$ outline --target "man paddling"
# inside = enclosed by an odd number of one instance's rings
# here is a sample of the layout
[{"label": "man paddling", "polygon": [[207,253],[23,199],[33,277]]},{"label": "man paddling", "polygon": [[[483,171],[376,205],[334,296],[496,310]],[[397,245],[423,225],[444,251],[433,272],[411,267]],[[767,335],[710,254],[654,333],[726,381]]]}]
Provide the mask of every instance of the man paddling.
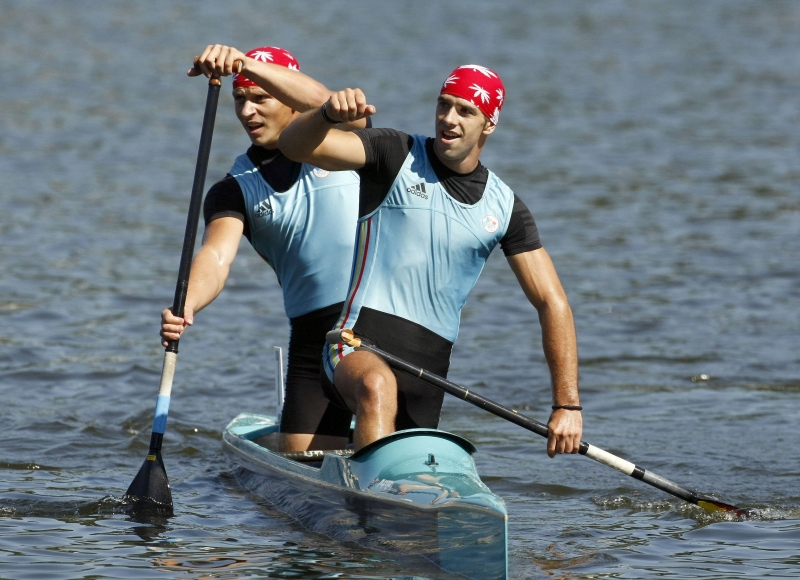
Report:
[{"label": "man paddling", "polygon": [[[200,310],[212,302],[223,289],[243,235],[275,271],[283,291],[285,310],[291,325],[286,392],[281,421],[280,445],[282,452],[342,448],[347,445],[352,413],[330,403],[321,390],[319,354],[324,344],[324,334],[337,321],[348,284],[357,214],[359,176],[352,172],[331,172],[287,159],[277,147],[280,132],[301,112],[321,106],[332,92],[299,71],[299,64],[290,52],[276,47],[261,47],[244,54],[234,48],[217,45],[207,47],[188,75],[223,76],[233,74],[233,93],[236,114],[253,145],[235,161],[227,177],[210,188],[204,203],[205,234],[202,245],[193,260],[183,318],[176,317],[168,308],[162,312],[161,337],[165,340],[178,340]],[[236,60],[243,62],[240,74],[232,72]],[[367,121],[359,120],[353,126],[365,127]]]},{"label": "man paddling", "polygon": [[[458,67],[444,82],[436,103],[436,138],[414,137],[391,129],[365,129],[348,133],[334,129],[334,124],[362,119],[376,112],[358,88],[334,93],[324,106],[301,115],[282,134],[278,144],[287,157],[332,170],[357,170],[361,178],[357,239],[349,291],[336,328],[352,328],[356,334],[377,346],[435,374],[446,376],[453,343],[457,335],[462,307],[492,249],[499,243],[525,294],[539,313],[544,351],[550,370],[554,405],[549,422],[548,455],[578,452],[582,428],[578,387],[577,343],[571,309],[550,257],[540,243],[537,228],[527,206],[501,181],[478,161],[487,137],[495,130],[505,97],[505,88],[496,72],[476,64]],[[444,393],[406,374],[395,374],[378,356],[339,344],[325,349],[323,366],[330,382],[327,387],[331,399],[357,415],[355,445],[357,449],[397,429],[437,426]]]}]

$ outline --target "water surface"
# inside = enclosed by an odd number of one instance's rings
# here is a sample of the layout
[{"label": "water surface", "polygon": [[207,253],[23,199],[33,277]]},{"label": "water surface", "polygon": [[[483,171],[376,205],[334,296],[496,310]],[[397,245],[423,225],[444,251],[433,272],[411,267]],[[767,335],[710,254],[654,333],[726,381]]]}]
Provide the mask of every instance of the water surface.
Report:
[{"label": "water surface", "polygon": [[[146,454],[163,352],[157,341],[158,313],[172,301],[205,96],[205,82],[183,76],[192,57],[213,41],[246,49],[267,43],[292,49],[305,71],[331,87],[361,86],[379,110],[375,125],[429,134],[439,82],[456,65],[477,61],[502,73],[508,101],[482,159],[529,204],[570,298],[578,327],[586,440],[685,485],[761,511],[761,519],[739,522],[692,507],[579,456],[547,459],[541,439],[458,401],[446,401],[441,427],[472,439],[478,448],[476,462],[488,485],[508,502],[512,578],[684,578],[795,577],[800,571],[800,500],[796,426],[800,416],[798,142],[800,71],[800,6],[791,2],[473,2],[343,3],[228,2],[112,3],[1,0],[0,120],[0,426],[0,575],[4,578],[371,578],[436,577],[429,570],[312,535],[238,486],[220,453],[220,431],[240,411],[272,408],[273,344],[286,346],[289,332],[274,276],[244,243],[226,289],[183,340],[164,448],[177,514],[169,520],[141,525],[120,512],[119,501]],[[545,421],[551,400],[536,316],[498,252],[492,256],[465,309],[450,378]],[[225,89],[221,101],[207,182],[220,179],[247,144]]]}]

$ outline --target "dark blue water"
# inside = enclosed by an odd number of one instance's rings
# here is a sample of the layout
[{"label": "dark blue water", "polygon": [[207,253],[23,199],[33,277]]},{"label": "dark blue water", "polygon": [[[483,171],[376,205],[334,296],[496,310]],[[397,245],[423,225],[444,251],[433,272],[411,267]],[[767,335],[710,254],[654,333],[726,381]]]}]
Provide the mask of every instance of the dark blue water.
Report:
[{"label": "dark blue water", "polygon": [[[547,459],[541,439],[456,400],[447,401],[441,425],[474,441],[479,472],[508,505],[512,578],[679,578],[796,577],[800,572],[800,464],[796,426],[800,417],[800,244],[799,138],[800,5],[792,2],[502,2],[306,3],[254,2],[49,2],[0,0],[0,439],[0,577],[5,578],[393,578],[431,576],[414,565],[313,536],[239,487],[221,456],[220,431],[241,410],[272,410],[273,344],[286,345],[288,330],[275,277],[245,242],[224,292],[183,339],[164,448],[177,514],[161,523],[139,524],[120,512],[119,500],[146,455],[163,351],[157,340],[159,312],[172,301],[206,90],[204,81],[184,77],[192,57],[213,41],[245,48],[271,43],[293,50],[305,71],[331,87],[361,86],[379,111],[375,124],[423,134],[432,130],[434,100],[443,76],[460,63],[479,62],[500,71],[508,91],[506,107],[482,159],[529,204],[572,303],[578,329],[586,440],[689,487],[759,510],[761,518],[745,522],[706,513],[582,457]],[[551,400],[536,316],[498,252],[490,261],[465,310],[450,377],[485,395],[545,421]],[[219,179],[249,143],[236,122],[227,89],[221,98],[208,181]]]}]

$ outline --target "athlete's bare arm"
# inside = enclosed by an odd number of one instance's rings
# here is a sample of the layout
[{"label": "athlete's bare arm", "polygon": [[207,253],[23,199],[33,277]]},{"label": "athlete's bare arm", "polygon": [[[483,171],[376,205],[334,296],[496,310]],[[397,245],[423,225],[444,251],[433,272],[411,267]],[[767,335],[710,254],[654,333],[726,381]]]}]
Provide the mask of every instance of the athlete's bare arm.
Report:
[{"label": "athlete's bare arm", "polygon": [[[337,126],[325,120],[320,107],[298,117],[283,131],[279,140],[278,147],[287,157],[296,161],[308,163],[331,171],[360,169],[366,162],[366,155],[362,141],[357,135],[335,129]],[[333,94],[324,106],[326,115],[331,121],[352,123],[365,119],[376,112],[375,107],[367,103],[363,92],[359,89],[346,89]]]},{"label": "athlete's bare arm", "polygon": [[[237,59],[243,63],[241,73],[283,104],[301,113],[319,107],[329,99],[334,92],[321,83],[299,71],[292,70],[286,67],[250,58],[236,48],[223,45],[208,45],[198,58],[196,66],[187,71],[188,76],[214,76],[218,77],[231,75],[234,71],[233,66]],[[366,126],[366,119],[365,118],[346,124],[343,129],[361,128]]]},{"label": "athlete's bare arm", "polygon": [[221,77],[230,75],[234,72],[233,67],[235,61],[239,60],[243,62],[242,74],[284,104],[295,110],[302,112],[318,107],[328,99],[332,92],[322,84],[299,71],[292,70],[287,67],[260,61],[250,58],[236,48],[223,45],[209,45],[198,58],[196,67],[189,69],[187,73],[190,77],[200,75]]},{"label": "athlete's bare arm", "polygon": [[[579,405],[577,340],[571,308],[552,261],[543,248],[507,257],[508,261],[528,299],[537,310],[542,330],[543,349],[550,369],[554,405]],[[578,453],[582,431],[582,417],[580,411],[564,410],[554,410],[547,425],[550,432],[547,447],[548,456],[553,457],[559,453]]]},{"label": "athlete's bare arm", "polygon": [[167,340],[179,340],[186,328],[193,324],[193,316],[216,298],[223,289],[238,250],[243,233],[244,224],[241,220],[231,217],[223,217],[210,222],[205,230],[202,246],[193,259],[183,317],[176,317],[169,307],[162,312],[162,324],[161,329],[162,345],[167,346]]}]

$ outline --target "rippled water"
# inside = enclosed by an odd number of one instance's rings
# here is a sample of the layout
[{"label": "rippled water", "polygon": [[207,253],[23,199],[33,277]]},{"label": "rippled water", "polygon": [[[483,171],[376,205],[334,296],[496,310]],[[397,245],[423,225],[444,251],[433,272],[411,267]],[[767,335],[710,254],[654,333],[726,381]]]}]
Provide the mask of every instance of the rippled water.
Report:
[{"label": "rippled water", "polygon": [[[444,74],[465,61],[486,64],[502,73],[509,97],[483,159],[529,203],[572,302],[579,335],[586,440],[688,486],[761,511],[761,519],[743,522],[710,515],[579,456],[548,460],[538,438],[455,400],[446,402],[442,425],[477,444],[476,462],[488,485],[508,501],[511,577],[630,578],[796,577],[800,571],[800,459],[797,455],[800,383],[798,130],[800,75],[800,6],[791,2],[481,2],[328,3],[50,2],[0,0],[0,349],[0,475],[0,575],[4,578],[212,577],[376,578],[431,577],[431,571],[309,534],[237,485],[220,454],[220,430],[238,411],[272,408],[272,344],[286,344],[288,333],[277,283],[252,250],[244,244],[225,292],[183,339],[164,451],[177,511],[175,518],[146,525],[129,520],[117,504],[146,454],[162,356],[157,337],[158,312],[172,300],[205,94],[205,83],[183,76],[190,60],[208,41],[248,48],[266,43],[288,47],[307,71],[331,87],[361,86],[380,111],[375,124],[426,133],[431,129],[434,97]],[[549,407],[548,379],[534,315],[500,255],[492,257],[465,310],[450,376],[473,389],[544,420]],[[246,144],[226,93],[221,100],[208,181],[219,179]]]}]

